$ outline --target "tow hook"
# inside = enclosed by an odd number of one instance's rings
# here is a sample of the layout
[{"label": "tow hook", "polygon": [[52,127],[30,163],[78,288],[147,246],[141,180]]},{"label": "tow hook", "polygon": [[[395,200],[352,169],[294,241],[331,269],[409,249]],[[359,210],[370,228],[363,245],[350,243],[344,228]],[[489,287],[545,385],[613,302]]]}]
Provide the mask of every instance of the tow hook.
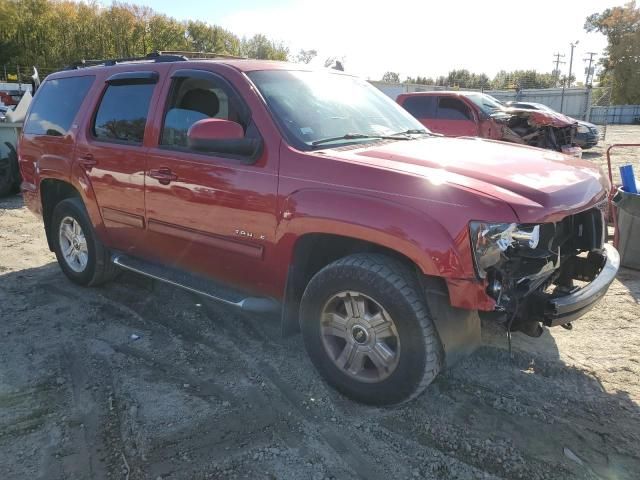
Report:
[{"label": "tow hook", "polygon": [[561,327],[567,330],[572,330],[573,326],[571,322],[563,324],[562,323]]}]

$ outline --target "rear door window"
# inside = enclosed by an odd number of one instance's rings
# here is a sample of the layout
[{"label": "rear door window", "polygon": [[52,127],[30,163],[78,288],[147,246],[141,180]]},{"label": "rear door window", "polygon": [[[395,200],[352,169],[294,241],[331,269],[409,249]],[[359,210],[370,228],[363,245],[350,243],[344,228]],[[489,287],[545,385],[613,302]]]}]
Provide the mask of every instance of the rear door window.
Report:
[{"label": "rear door window", "polygon": [[142,144],[151,98],[156,85],[152,83],[139,84],[133,83],[131,84],[111,84],[107,87],[97,111],[93,127],[93,134],[98,140],[114,141],[122,143]]},{"label": "rear door window", "polygon": [[408,96],[405,100],[402,106],[416,118],[423,119],[431,119],[435,117],[437,98],[436,96]]},{"label": "rear door window", "polygon": [[469,120],[473,121],[473,117],[469,108],[464,102],[456,98],[448,97],[440,97],[438,104],[438,111],[437,115],[438,119],[447,120]]},{"label": "rear door window", "polygon": [[63,136],[67,134],[80,107],[95,78],[94,76],[82,76],[78,77],[71,77],[49,80],[45,81],[39,90],[30,111],[29,116],[24,127],[24,132],[28,134],[58,136]]}]

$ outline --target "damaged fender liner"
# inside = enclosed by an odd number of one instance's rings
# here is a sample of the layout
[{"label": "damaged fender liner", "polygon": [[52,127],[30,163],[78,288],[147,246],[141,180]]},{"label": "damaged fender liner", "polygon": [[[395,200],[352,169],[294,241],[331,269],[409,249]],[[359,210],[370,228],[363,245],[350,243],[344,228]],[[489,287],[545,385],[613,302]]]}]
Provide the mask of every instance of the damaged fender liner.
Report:
[{"label": "damaged fender liner", "polygon": [[600,271],[590,283],[569,294],[555,297],[551,294],[538,293],[532,296],[531,305],[539,305],[537,311],[532,312],[531,320],[539,321],[550,327],[566,324],[580,317],[590,310],[606,293],[610,285],[614,280],[620,265],[620,258],[616,249],[605,243],[601,256],[603,264]]}]

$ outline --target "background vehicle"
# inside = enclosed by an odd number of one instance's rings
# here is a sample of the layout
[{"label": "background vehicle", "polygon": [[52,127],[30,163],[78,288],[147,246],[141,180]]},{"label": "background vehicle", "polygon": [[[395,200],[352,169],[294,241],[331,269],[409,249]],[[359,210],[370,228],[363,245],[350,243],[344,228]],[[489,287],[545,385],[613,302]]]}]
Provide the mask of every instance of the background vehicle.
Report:
[{"label": "background vehicle", "polygon": [[156,55],[140,59],[96,62],[94,66],[51,74],[37,92],[24,127],[20,147],[23,194],[28,207],[43,218],[47,240],[67,278],[81,285],[97,285],[113,278],[119,267],[176,285],[245,311],[281,313],[283,332],[301,330],[307,351],[320,374],[338,390],[362,402],[382,405],[405,401],[418,395],[446,365],[469,353],[480,343],[480,311],[511,328],[539,337],[541,325],[567,325],[585,313],[604,294],[619,268],[617,251],[605,244],[601,204],[606,201],[608,181],[594,165],[551,152],[471,138],[455,139],[432,135],[404,110],[367,82],[339,72],[304,70],[300,65],[248,60],[192,60],[176,55]]},{"label": "background vehicle", "polygon": [[21,123],[9,123],[0,118],[0,197],[2,197],[19,191],[20,181],[21,180],[18,163],[17,150],[18,140],[22,125]]},{"label": "background vehicle", "polygon": [[446,91],[432,91],[401,94],[397,97],[396,101],[433,132],[449,136],[475,136],[550,149],[580,157],[582,152],[575,144],[577,125],[576,121],[558,113],[508,108],[491,96],[478,92]]},{"label": "background vehicle", "polygon": [[[574,136],[575,143],[583,149],[588,149],[596,146],[600,138],[600,133],[596,125],[585,121],[574,119],[578,125],[575,137]],[[556,113],[553,109],[543,104],[532,102],[518,102],[512,101],[505,104],[507,107],[512,108],[530,110],[535,110]]]},{"label": "background vehicle", "polygon": [[8,106],[13,106],[17,105],[20,101],[24,92],[16,89],[17,90],[4,90],[0,91],[0,102]]},{"label": "background vehicle", "polygon": [[2,122],[6,120],[6,114],[10,109],[10,107],[3,105],[0,104],[0,122]]}]

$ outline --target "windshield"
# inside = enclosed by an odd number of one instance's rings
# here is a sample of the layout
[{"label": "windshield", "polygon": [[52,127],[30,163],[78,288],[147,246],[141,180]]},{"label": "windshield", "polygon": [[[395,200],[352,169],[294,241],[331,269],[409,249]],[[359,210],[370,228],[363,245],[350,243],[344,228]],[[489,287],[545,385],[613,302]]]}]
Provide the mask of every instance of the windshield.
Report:
[{"label": "windshield", "polygon": [[482,110],[485,114],[490,115],[497,111],[501,111],[504,109],[504,105],[499,101],[493,97],[489,95],[480,93],[476,93],[472,94],[466,94],[466,97]]},{"label": "windshield", "polygon": [[321,148],[368,141],[375,138],[404,133],[414,134],[429,133],[418,121],[388,97],[364,80],[342,74],[318,71],[294,71],[271,70],[248,72],[249,76],[265,99],[272,113],[290,141],[298,148]]}]

